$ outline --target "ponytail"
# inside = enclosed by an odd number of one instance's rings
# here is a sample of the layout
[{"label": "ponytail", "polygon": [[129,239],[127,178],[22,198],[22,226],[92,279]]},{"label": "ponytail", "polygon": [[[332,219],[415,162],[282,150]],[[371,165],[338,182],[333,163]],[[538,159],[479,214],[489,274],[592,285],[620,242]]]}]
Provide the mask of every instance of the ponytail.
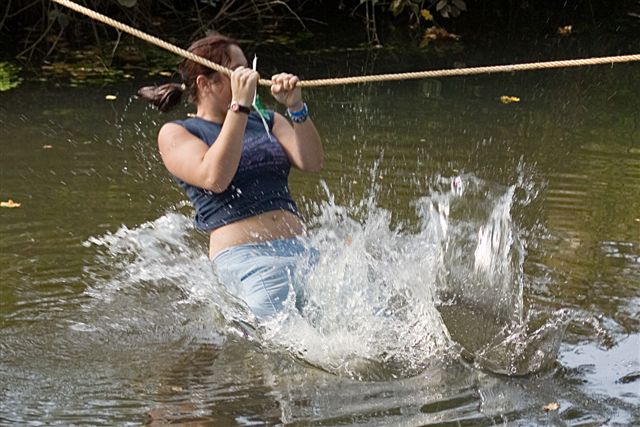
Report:
[{"label": "ponytail", "polygon": [[[210,76],[216,76],[215,71],[191,60],[185,59],[179,64],[179,73],[184,84],[170,83],[159,86],[147,86],[139,89],[137,93],[139,97],[147,100],[161,112],[168,112],[180,102],[184,91],[188,93],[188,103],[198,103],[198,91],[196,80],[199,75]],[[213,33],[192,43],[188,51],[222,65],[228,66],[230,61],[228,49],[232,45],[238,45],[235,40],[217,33]]]},{"label": "ponytail", "polygon": [[137,93],[138,96],[146,100],[159,110],[159,111],[164,113],[169,111],[177,105],[181,101],[183,92],[185,91],[185,85],[176,83],[169,83],[159,86],[146,86],[139,89]]}]

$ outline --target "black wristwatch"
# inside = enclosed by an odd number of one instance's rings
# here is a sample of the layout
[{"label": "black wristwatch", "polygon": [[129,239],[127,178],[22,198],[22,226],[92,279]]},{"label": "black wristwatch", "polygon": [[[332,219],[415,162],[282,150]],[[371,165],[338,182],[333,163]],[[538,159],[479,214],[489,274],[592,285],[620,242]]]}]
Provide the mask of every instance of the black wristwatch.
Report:
[{"label": "black wristwatch", "polygon": [[229,106],[229,110],[235,112],[239,112],[247,114],[250,114],[251,110],[249,107],[241,105],[236,101],[232,101],[230,105]]}]

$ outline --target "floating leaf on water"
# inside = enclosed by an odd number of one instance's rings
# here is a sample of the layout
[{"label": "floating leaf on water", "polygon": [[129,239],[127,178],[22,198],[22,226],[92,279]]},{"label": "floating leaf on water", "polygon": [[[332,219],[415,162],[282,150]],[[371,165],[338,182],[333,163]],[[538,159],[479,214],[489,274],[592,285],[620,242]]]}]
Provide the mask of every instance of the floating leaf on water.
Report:
[{"label": "floating leaf on water", "polygon": [[560,408],[560,404],[556,402],[552,402],[545,405],[544,404],[543,409],[545,412],[549,412],[558,410]]},{"label": "floating leaf on water", "polygon": [[17,208],[21,206],[21,203],[14,202],[14,201],[10,199],[7,201],[0,202],[0,207],[7,208]]},{"label": "floating leaf on water", "polygon": [[562,36],[568,36],[572,34],[572,25],[565,25],[567,26],[559,27],[558,30],[558,34]]},{"label": "floating leaf on water", "polygon": [[520,102],[520,97],[508,96],[505,95],[500,97],[500,102],[504,104],[507,104]]},{"label": "floating leaf on water", "polygon": [[117,96],[115,95],[106,95],[105,98],[105,100],[112,101],[117,99]]}]

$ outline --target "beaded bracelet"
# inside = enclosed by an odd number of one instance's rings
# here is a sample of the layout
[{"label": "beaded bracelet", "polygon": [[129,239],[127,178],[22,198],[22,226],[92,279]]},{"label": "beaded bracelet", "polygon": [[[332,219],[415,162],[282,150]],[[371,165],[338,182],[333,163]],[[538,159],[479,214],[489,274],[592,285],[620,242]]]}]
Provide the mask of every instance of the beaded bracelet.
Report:
[{"label": "beaded bracelet", "polygon": [[309,112],[306,103],[303,103],[303,106],[301,110],[294,112],[288,109],[287,109],[286,113],[289,118],[290,118],[292,122],[299,124],[300,124],[306,121],[309,116]]}]

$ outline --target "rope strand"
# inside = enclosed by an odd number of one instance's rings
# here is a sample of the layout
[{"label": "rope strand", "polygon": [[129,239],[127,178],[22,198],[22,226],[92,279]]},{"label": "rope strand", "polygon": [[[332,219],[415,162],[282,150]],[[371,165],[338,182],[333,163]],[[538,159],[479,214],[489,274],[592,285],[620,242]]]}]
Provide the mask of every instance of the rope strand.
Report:
[{"label": "rope strand", "polygon": [[[456,76],[512,72],[521,71],[609,64],[640,61],[640,54],[625,55],[589,58],[503,65],[485,66],[453,69],[431,70],[416,72],[397,73],[310,80],[302,80],[297,83],[299,87],[317,87],[389,81]],[[153,36],[68,0],[52,0],[52,1],[98,21],[160,47],[173,53],[227,75],[231,75],[232,70]],[[259,84],[263,86],[271,86],[271,81],[267,79],[260,79]]]}]

